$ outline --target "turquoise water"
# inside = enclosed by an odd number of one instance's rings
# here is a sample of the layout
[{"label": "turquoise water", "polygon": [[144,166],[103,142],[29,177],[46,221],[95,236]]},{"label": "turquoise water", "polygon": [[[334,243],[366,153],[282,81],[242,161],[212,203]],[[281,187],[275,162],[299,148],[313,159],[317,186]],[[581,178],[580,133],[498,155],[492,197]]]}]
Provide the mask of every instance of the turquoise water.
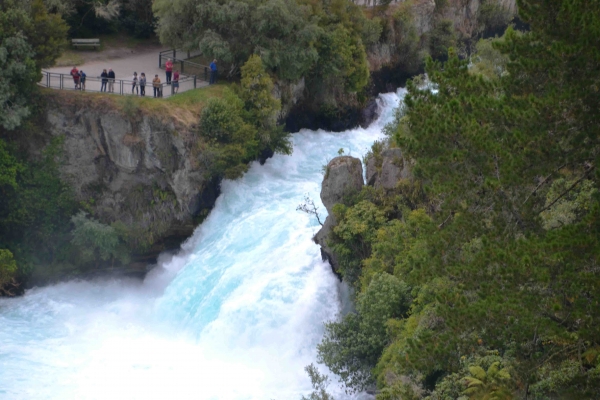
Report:
[{"label": "turquoise water", "polygon": [[[323,322],[337,318],[341,307],[340,286],[329,265],[321,260],[319,248],[310,240],[320,227],[315,218],[295,210],[306,194],[314,200],[324,218],[326,212],[319,199],[322,167],[343,148],[346,154],[362,157],[374,140],[382,136],[381,130],[400,100],[398,94],[383,94],[379,99],[383,115],[367,129],[356,129],[340,133],[302,131],[294,135],[294,153],[289,156],[277,155],[261,166],[256,163],[241,180],[223,182],[222,193],[210,215],[175,256],[163,255],[158,266],[142,282],[131,280],[106,280],[65,283],[27,291],[25,296],[14,299],[0,299],[0,399],[280,399],[297,399],[311,391],[310,382],[302,368],[316,360],[316,346],[323,333]],[[345,397],[334,379],[330,387],[338,399]]]}]

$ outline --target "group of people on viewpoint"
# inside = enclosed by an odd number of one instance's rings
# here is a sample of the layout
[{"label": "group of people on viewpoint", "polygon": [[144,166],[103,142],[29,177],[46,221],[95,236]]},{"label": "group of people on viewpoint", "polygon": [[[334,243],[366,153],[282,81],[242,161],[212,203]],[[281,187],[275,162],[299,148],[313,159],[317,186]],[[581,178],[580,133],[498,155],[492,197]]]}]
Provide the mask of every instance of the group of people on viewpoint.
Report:
[{"label": "group of people on viewpoint", "polygon": [[[145,96],[146,92],[147,79],[144,71],[138,76],[137,72],[134,72],[130,80],[131,84],[131,93]],[[178,71],[173,71],[173,63],[171,59],[168,59],[165,65],[166,77],[166,85],[172,85],[173,93],[177,93],[179,89],[179,81],[180,75]],[[115,72],[111,69],[104,69],[99,77],[101,80],[101,92],[105,92],[114,93],[114,85],[116,78]],[[76,90],[85,90],[86,80],[87,76],[83,70],[79,70],[74,66],[70,73],[73,79]],[[162,83],[157,73],[152,81],[152,84],[154,97],[162,97]],[[211,70],[210,81],[211,84],[216,83],[216,72],[217,74],[216,59],[210,65]]]}]

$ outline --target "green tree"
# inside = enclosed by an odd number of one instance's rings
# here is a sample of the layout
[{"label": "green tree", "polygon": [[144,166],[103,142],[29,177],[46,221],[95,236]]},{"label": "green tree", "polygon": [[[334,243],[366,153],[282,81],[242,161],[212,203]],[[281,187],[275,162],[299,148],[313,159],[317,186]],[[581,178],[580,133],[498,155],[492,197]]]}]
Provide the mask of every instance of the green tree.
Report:
[{"label": "green tree", "polygon": [[40,69],[51,65],[60,54],[60,49],[66,42],[65,38],[67,29],[66,25],[59,15],[48,14],[41,0],[34,0],[31,6],[25,3],[6,0],[0,4],[0,126],[8,130],[12,130],[19,126],[24,119],[30,115],[30,103],[37,89],[36,84],[41,78]]},{"label": "green tree", "polygon": [[288,154],[291,153],[291,144],[289,140],[289,133],[283,131],[283,127],[277,125],[281,104],[280,100],[276,98],[272,95],[273,87],[273,83],[271,78],[264,68],[262,60],[258,55],[252,55],[241,69],[242,76],[240,88],[239,92],[240,98],[244,101],[245,109],[248,113],[248,121],[254,125],[258,130],[258,137],[261,149],[268,148],[271,152]]},{"label": "green tree", "polygon": [[429,51],[432,58],[438,60],[445,60],[448,52],[448,49],[456,45],[456,37],[452,21],[448,20],[441,20],[436,22],[433,28],[429,34]]},{"label": "green tree", "polygon": [[[405,115],[392,130],[392,141],[411,162],[416,183],[424,182],[424,190],[433,207],[411,228],[410,216],[416,217],[415,211],[387,217],[399,220],[383,222],[358,263],[362,281],[369,282],[369,274],[384,271],[411,285],[413,298],[409,312],[387,322],[390,341],[379,356],[357,357],[357,363],[379,357],[375,372],[381,389],[396,387],[402,379],[415,380],[430,390],[440,384],[457,394],[456,378],[465,372],[461,359],[474,359],[492,350],[510,360],[510,384],[503,368],[489,364],[471,371],[466,395],[508,398],[595,398],[600,381],[598,351],[600,312],[598,305],[600,238],[600,205],[598,172],[600,101],[598,66],[600,62],[600,4],[577,0],[523,0],[519,2],[521,17],[533,27],[531,32],[518,34],[511,29],[493,47],[509,57],[504,72],[490,79],[470,70],[468,61],[459,59],[452,50],[445,65],[428,59],[426,69],[431,85],[409,83]],[[358,316],[343,332],[343,337],[354,338],[361,332]],[[386,202],[372,203],[381,212]],[[360,297],[368,288],[363,283]]]},{"label": "green tree", "polygon": [[35,265],[49,265],[64,258],[65,254],[64,244],[68,242],[71,228],[70,219],[77,207],[73,194],[68,185],[60,180],[58,168],[61,151],[61,141],[58,137],[44,149],[39,160],[25,159],[23,155],[13,151],[10,164],[17,169],[13,181],[0,186],[0,247],[11,251],[18,263],[20,277],[26,277]]},{"label": "green tree", "polygon": [[6,285],[12,283],[17,273],[17,265],[12,253],[8,250],[4,249],[0,249],[0,291],[5,295],[13,295],[15,294],[9,290],[11,289],[5,289]]},{"label": "green tree", "polygon": [[231,179],[237,178],[247,170],[248,162],[256,159],[265,152],[270,153],[279,152],[288,154],[291,150],[289,135],[277,122],[277,117],[281,106],[279,100],[272,96],[273,83],[269,75],[266,71],[259,56],[253,54],[242,68],[242,78],[240,86],[234,91],[226,90],[224,98],[211,98],[201,114],[200,136],[207,141],[201,153],[202,160],[214,173],[219,174]]},{"label": "green tree", "polygon": [[39,77],[39,72],[33,59],[35,54],[22,29],[30,26],[31,22],[26,12],[14,5],[12,1],[0,3],[0,125],[5,129],[11,130],[17,127],[31,113],[28,104],[30,95],[35,89],[35,84]]},{"label": "green tree", "polygon": [[328,376],[321,374],[318,370],[314,364],[311,364],[307,366],[306,365],[305,370],[309,376],[311,383],[313,387],[313,391],[308,397],[304,396],[301,397],[301,400],[334,400],[333,398],[326,390],[329,383],[329,379]]},{"label": "green tree", "polygon": [[505,54],[501,53],[498,49],[494,48],[494,43],[499,43],[499,39],[480,39],[475,46],[476,50],[474,54],[470,57],[473,64],[469,71],[471,74],[479,74],[490,80],[498,79],[507,73],[507,65],[509,61],[509,57]]},{"label": "green tree", "polygon": [[159,18],[158,33],[163,43],[186,48],[199,48],[206,54],[216,58],[231,66],[228,75],[233,76],[239,74],[239,69],[254,52],[260,54],[269,71],[286,80],[296,80],[302,77],[318,57],[314,45],[317,33],[316,26],[308,21],[306,13],[294,0],[238,0],[234,1],[212,0],[179,0],[175,2],[168,0],[156,0],[153,5],[155,15]]},{"label": "green tree", "polygon": [[202,160],[213,173],[231,179],[241,176],[247,169],[247,163],[257,157],[259,153],[259,147],[257,138],[258,132],[255,126],[245,120],[244,102],[232,91],[227,91],[224,97],[211,99],[201,113],[200,136],[207,141],[208,147],[201,152]]},{"label": "green tree", "polygon": [[54,63],[61,54],[63,49],[67,44],[66,37],[68,29],[67,25],[60,15],[48,13],[43,0],[33,0],[30,11],[31,17],[31,29],[27,34],[28,41],[31,45],[35,53],[34,58],[38,68],[46,68],[54,65]]},{"label": "green tree", "polygon": [[71,218],[74,227],[72,231],[72,238],[71,243],[77,247],[81,256],[85,262],[90,262],[94,260],[98,257],[102,260],[106,261],[111,260],[119,260],[123,262],[127,262],[127,253],[123,246],[118,233],[116,229],[111,226],[103,224],[96,220],[88,217],[86,212],[81,211]]},{"label": "green tree", "polygon": [[23,166],[11,153],[5,141],[0,138],[0,192],[4,192],[6,186],[9,186],[14,189],[18,186],[17,181],[18,173],[23,170]]},{"label": "green tree", "polygon": [[363,390],[369,385],[373,383],[373,376],[371,372],[389,339],[386,324],[392,318],[397,318],[407,313],[410,302],[410,291],[407,285],[394,276],[384,273],[375,276],[366,291],[357,297],[357,312],[348,314],[339,322],[333,322],[327,323],[324,339],[318,347],[319,362],[325,363],[335,374],[339,375],[349,391]]}]

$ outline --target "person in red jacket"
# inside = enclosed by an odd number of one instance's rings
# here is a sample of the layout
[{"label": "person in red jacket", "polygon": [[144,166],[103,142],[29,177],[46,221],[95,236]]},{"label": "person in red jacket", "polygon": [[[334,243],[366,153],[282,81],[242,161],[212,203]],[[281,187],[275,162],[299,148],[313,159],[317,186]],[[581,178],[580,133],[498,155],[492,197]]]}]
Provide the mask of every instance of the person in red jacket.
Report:
[{"label": "person in red jacket", "polygon": [[79,87],[80,77],[79,72],[76,66],[75,65],[71,71],[70,70],[70,75],[72,76],[74,81],[75,89],[78,89]]},{"label": "person in red jacket", "polygon": [[171,59],[169,58],[166,63],[165,65],[166,75],[166,83],[169,84],[171,83],[171,79],[173,68],[173,63]]}]

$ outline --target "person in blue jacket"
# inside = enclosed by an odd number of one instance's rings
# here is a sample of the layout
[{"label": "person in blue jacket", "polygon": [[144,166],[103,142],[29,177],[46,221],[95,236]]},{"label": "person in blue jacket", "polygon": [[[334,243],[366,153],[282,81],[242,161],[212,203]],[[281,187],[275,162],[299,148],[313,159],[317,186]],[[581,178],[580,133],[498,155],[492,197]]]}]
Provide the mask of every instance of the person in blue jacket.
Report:
[{"label": "person in blue jacket", "polygon": [[215,58],[210,65],[211,72],[210,73],[210,79],[209,84],[215,84],[217,81],[217,72],[218,74],[217,65],[217,61]]}]

